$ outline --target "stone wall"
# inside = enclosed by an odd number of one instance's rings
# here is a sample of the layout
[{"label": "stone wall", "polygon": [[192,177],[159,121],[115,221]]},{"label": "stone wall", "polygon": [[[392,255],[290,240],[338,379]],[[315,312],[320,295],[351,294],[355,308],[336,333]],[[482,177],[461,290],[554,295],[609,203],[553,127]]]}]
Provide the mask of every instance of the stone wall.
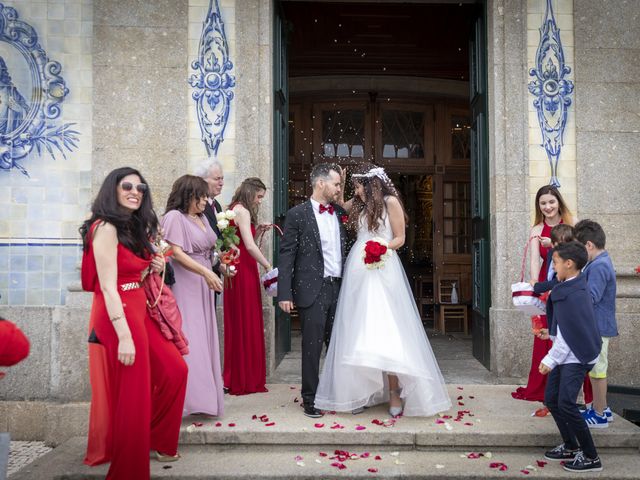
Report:
[{"label": "stone wall", "polygon": [[187,46],[188,0],[159,0],[152,2],[141,0],[101,0],[94,3],[94,118],[95,146],[93,154],[92,183],[94,191],[100,185],[106,174],[114,168],[127,165],[138,168],[151,186],[156,208],[162,209],[174,180],[188,171],[187,150]]},{"label": "stone wall", "polygon": [[640,191],[638,184],[640,177],[640,70],[637,60],[640,56],[640,4],[634,1],[614,0],[603,2],[595,0],[575,0],[576,104],[578,207],[580,218],[589,218],[601,223],[607,235],[607,247],[617,271],[618,290],[617,317],[620,334],[610,345],[610,383],[640,386],[640,356],[636,354],[640,338],[640,277],[633,274],[633,268],[640,264]]},{"label": "stone wall", "polygon": [[[559,169],[562,191],[578,218],[591,218],[601,223],[608,235],[608,247],[617,270],[618,292],[617,306],[620,337],[612,342],[610,349],[610,383],[640,385],[640,359],[629,357],[640,340],[637,327],[640,322],[640,279],[633,274],[633,268],[640,263],[640,247],[636,239],[640,230],[640,195],[636,185],[640,163],[638,156],[640,141],[639,72],[634,60],[640,52],[638,19],[640,7],[637,3],[622,1],[607,2],[558,0],[553,3],[568,63],[572,68],[575,87]],[[498,0],[489,3],[488,13],[489,39],[489,94],[491,203],[492,219],[492,298],[491,321],[492,369],[502,377],[525,376],[529,368],[532,338],[528,319],[511,307],[509,286],[519,275],[523,249],[533,214],[533,197],[538,187],[548,182],[549,164],[540,142],[540,134],[527,85],[539,36],[538,31],[546,1],[525,2]],[[523,117],[522,111],[528,111],[528,118]]]}]

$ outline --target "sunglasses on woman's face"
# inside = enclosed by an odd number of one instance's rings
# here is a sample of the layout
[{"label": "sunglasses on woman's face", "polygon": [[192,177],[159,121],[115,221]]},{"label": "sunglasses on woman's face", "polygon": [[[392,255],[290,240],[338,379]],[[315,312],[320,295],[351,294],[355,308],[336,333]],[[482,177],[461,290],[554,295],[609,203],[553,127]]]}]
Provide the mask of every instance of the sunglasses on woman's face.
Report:
[{"label": "sunglasses on woman's face", "polygon": [[143,183],[141,183],[134,185],[133,183],[125,181],[120,184],[121,188],[125,191],[128,192],[134,189],[135,188],[139,193],[143,193],[147,192],[148,188],[147,184]]}]

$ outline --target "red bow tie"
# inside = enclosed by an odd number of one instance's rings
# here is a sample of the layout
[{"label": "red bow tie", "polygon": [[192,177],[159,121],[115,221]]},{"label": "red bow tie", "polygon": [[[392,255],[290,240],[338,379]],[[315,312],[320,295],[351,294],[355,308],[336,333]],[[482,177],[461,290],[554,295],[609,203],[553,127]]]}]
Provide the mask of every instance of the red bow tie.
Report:
[{"label": "red bow tie", "polygon": [[328,206],[325,206],[321,204],[319,206],[319,213],[321,214],[325,212],[325,211],[332,215],[334,214],[334,209],[333,205],[329,204]]}]

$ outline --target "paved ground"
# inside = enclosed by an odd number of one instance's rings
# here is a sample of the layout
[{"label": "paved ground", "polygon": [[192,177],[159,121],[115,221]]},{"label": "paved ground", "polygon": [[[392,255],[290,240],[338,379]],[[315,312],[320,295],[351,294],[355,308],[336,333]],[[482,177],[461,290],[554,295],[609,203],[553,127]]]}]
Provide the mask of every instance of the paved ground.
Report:
[{"label": "paved ground", "polygon": [[44,442],[12,441],[10,445],[10,454],[7,473],[10,475],[16,472],[36,459],[52,450],[52,448],[46,446]]},{"label": "paved ground", "polygon": [[[526,378],[498,378],[473,357],[471,335],[455,334],[443,335],[428,329],[429,340],[446,382],[452,384],[518,384],[526,382]],[[290,383],[295,384],[300,383],[301,355],[301,343],[299,331],[293,331],[291,343],[292,351],[287,354],[276,370],[268,379],[267,383]]]}]

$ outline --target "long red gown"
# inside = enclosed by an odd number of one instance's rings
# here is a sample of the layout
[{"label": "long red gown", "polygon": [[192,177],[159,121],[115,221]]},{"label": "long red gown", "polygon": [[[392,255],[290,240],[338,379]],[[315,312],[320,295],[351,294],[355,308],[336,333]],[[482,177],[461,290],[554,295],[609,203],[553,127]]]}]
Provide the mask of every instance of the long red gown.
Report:
[{"label": "long red gown", "polygon": [[[240,250],[239,263],[236,267],[237,273],[231,282],[227,282],[224,292],[224,366],[223,377],[224,385],[232,395],[241,395],[268,391],[266,387],[266,365],[262,303],[259,274],[256,260],[249,254],[242,239],[238,246]],[[255,228],[251,224],[251,233],[255,236]]]},{"label": "long red gown", "polygon": [[[516,389],[512,394],[513,398],[518,399],[543,402],[546,384],[548,375],[542,375],[539,371],[539,365],[542,360],[548,353],[552,346],[552,340],[543,340],[536,336],[534,336],[532,359],[527,385]],[[539,243],[539,255],[543,259],[538,278],[539,282],[546,281],[549,266],[548,261],[548,254],[551,249],[544,247]],[[590,403],[592,398],[591,386],[587,376],[585,380],[584,391],[586,403]],[[552,227],[543,222],[543,228],[540,237],[550,237]],[[541,315],[542,324],[542,328],[548,328],[547,319],[546,315]]]},{"label": "long red gown", "polygon": [[[151,261],[137,256],[121,244],[117,246],[118,289],[136,350],[135,362],[130,366],[125,366],[117,360],[118,339],[107,312],[103,295],[100,288],[91,242],[89,242],[82,259],[82,288],[94,292],[89,329],[96,334],[99,344],[89,343],[89,363],[92,392],[87,450],[84,462],[91,466],[111,461],[107,479],[145,480],[150,478],[149,452],[153,449],[169,455],[176,455],[187,379],[187,367],[175,345],[164,337],[147,313],[146,296],[142,288],[123,291],[120,285],[140,281],[141,273]],[[93,234],[95,223],[89,234]]]}]

